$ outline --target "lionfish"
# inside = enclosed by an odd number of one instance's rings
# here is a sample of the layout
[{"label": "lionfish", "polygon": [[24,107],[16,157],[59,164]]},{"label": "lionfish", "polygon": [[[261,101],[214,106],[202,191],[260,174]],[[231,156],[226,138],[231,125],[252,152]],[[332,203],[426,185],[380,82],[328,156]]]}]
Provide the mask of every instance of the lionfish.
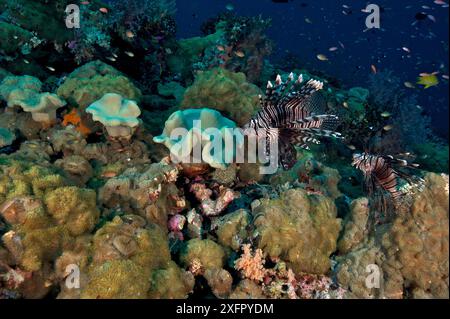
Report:
[{"label": "lionfish", "polygon": [[[362,171],[364,176],[364,187],[368,194],[377,200],[378,208],[381,213],[388,214],[391,209],[398,209],[401,205],[406,203],[404,200],[406,195],[414,188],[421,190],[425,181],[421,178],[401,170],[406,168],[413,169],[418,168],[418,164],[408,162],[407,160],[396,158],[390,155],[376,155],[363,152],[365,153],[357,153],[353,154],[352,166]],[[410,188],[402,187],[402,179]]]},{"label": "lionfish", "polygon": [[[268,82],[265,97],[259,96],[261,109],[243,128],[256,130],[258,137],[262,133],[269,143],[277,140],[279,148],[278,157],[279,164],[286,170],[292,168],[296,162],[296,152],[295,145],[308,150],[308,143],[320,144],[319,137],[333,137],[340,138],[341,134],[337,132],[333,131],[338,122],[338,116],[325,113],[326,106],[326,102],[323,96],[317,92],[323,88],[323,83],[317,80],[312,79],[300,87],[303,82],[303,77],[301,74],[294,82],[294,74],[290,73],[286,81],[284,83],[280,75],[277,76],[274,84],[270,81]],[[267,147],[266,153],[269,151]]]}]

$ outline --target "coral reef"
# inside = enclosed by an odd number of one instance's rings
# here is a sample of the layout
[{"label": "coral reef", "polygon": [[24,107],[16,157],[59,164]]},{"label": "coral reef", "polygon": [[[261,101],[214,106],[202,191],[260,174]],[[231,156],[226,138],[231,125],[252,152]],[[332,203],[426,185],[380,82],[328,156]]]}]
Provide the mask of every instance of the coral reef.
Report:
[{"label": "coral reef", "polygon": [[42,85],[39,79],[28,76],[9,76],[4,78],[0,86],[0,94],[7,102],[8,107],[20,106],[25,112],[30,112],[34,121],[40,122],[52,122],[56,120],[56,110],[66,104],[65,101],[61,100],[57,95],[46,92],[45,94],[40,92]]},{"label": "coral reef", "polygon": [[[346,227],[344,234],[338,245],[344,255],[337,257],[338,264],[336,268],[337,279],[349,292],[349,297],[364,298],[400,298],[404,297],[421,298],[448,298],[448,250],[448,192],[444,191],[448,184],[448,178],[429,172],[426,176],[426,189],[422,192],[414,195],[411,207],[400,213],[393,222],[378,229],[376,233],[369,237],[364,237],[358,234],[363,228],[365,212],[364,200],[360,200],[354,205],[352,216],[353,223]],[[365,283],[368,274],[365,268],[369,265],[376,265],[380,275],[380,289],[368,288]],[[353,232],[357,238],[351,237]]]},{"label": "coral reef", "polygon": [[205,240],[195,238],[187,241],[184,248],[180,255],[180,260],[185,267],[190,267],[195,261],[199,262],[201,266],[205,269],[219,269],[223,267],[225,262],[226,256],[225,250],[219,245],[213,241],[208,239],[203,239]]},{"label": "coral reef", "polygon": [[126,77],[119,71],[105,63],[100,61],[93,61],[82,66],[68,75],[64,82],[57,90],[57,94],[65,99],[71,105],[84,109],[91,104],[100,99],[107,93],[115,93],[120,95],[127,99],[139,101],[141,94],[140,90]]},{"label": "coral reef", "polygon": [[335,204],[328,198],[321,195],[308,195],[306,191],[299,189],[293,189],[282,193],[279,199],[268,200],[264,199],[252,204],[253,208],[252,213],[258,236],[258,246],[271,258],[280,258],[286,261],[295,272],[302,272],[318,274],[325,274],[330,270],[331,264],[330,255],[336,250],[337,240],[341,226],[341,220],[336,217],[337,211]]},{"label": "coral reef", "polygon": [[196,77],[195,81],[192,86],[187,88],[181,105],[182,109],[201,108],[205,107],[218,110],[241,126],[245,124],[257,110],[259,106],[259,99],[260,89],[254,85],[247,82],[244,73],[235,73],[225,70],[219,68],[199,73]]},{"label": "coral reef", "polygon": [[[172,161],[179,163],[200,163],[204,161],[212,167],[219,168],[225,168],[234,158],[234,152],[219,152],[223,143],[226,145],[232,145],[235,151],[244,144],[244,137],[236,138],[236,145],[228,130],[236,128],[236,124],[232,121],[224,117],[218,112],[211,109],[204,108],[202,109],[190,109],[173,113],[167,120],[163,131],[161,135],[154,137],[154,142],[164,144],[170,151]],[[209,131],[212,127],[221,131],[220,136],[217,136]],[[201,154],[201,158],[196,157]],[[219,147],[214,146],[218,144]]]},{"label": "coral reef", "polygon": [[101,99],[93,103],[86,109],[86,113],[92,114],[93,120],[101,122],[105,127],[110,137],[115,138],[121,138],[130,139],[136,128],[140,123],[138,117],[141,113],[139,108],[135,101],[124,99],[121,95],[113,93],[109,93],[104,95]]},{"label": "coral reef", "polygon": [[[201,27],[202,35],[185,39],[176,38],[175,0],[82,1],[78,4],[83,27],[70,29],[63,24],[69,0],[2,0],[0,8],[0,299],[38,298],[85,299],[207,298],[238,299],[449,298],[449,201],[448,141],[435,137],[425,110],[417,106],[417,96],[404,89],[400,79],[391,72],[374,69],[365,88],[361,82],[352,87],[322,72],[298,67],[309,64],[290,53],[277,65],[267,60],[274,46],[266,34],[271,19],[239,16],[228,6],[226,12],[207,20]],[[236,161],[248,145],[240,129],[256,114],[261,104],[281,101],[309,113],[284,128],[301,123],[304,143],[339,130],[344,137],[302,151],[292,138],[292,169],[261,175],[262,161],[255,163]],[[408,194],[385,223],[373,224],[373,216],[380,212],[361,185],[365,177],[350,165],[352,153],[364,149],[376,154],[399,154],[421,165],[415,177],[424,179],[425,188],[414,191],[399,184]],[[316,99],[303,98],[313,94],[304,86],[295,91],[288,83],[287,66],[301,79],[323,89]],[[268,117],[289,117],[282,104],[271,110],[265,108],[258,120],[267,130],[272,128]],[[325,114],[336,114],[328,124]],[[267,82],[275,74],[282,74],[273,82]]]}]

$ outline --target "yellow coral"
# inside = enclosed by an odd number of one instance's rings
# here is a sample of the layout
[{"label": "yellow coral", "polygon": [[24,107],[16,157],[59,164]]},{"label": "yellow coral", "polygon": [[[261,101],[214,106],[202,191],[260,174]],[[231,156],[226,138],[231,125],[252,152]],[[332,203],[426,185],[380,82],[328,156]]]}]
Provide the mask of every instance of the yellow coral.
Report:
[{"label": "yellow coral", "polygon": [[168,299],[177,299],[186,298],[187,296],[192,290],[194,286],[194,278],[192,274],[184,271],[177,266],[172,260],[168,267],[164,269],[160,269],[153,272],[151,280],[151,288],[149,292],[149,298]]},{"label": "yellow coral", "polygon": [[137,87],[127,78],[123,74],[112,67],[100,61],[94,61],[84,65],[71,73],[63,84],[57,89],[57,94],[63,97],[71,104],[84,109],[89,105],[103,96],[107,93],[117,93],[128,99],[137,100],[141,97],[141,93]]},{"label": "yellow coral", "polygon": [[258,87],[246,81],[245,73],[235,73],[219,68],[211,70],[203,72],[198,74],[193,85],[186,90],[183,100],[181,105],[183,109],[200,108],[209,108],[216,109],[242,126],[252,117],[259,107],[259,99],[258,95],[262,93]]},{"label": "yellow coral", "polygon": [[329,256],[335,251],[337,239],[340,230],[341,220],[336,217],[337,213],[336,207],[330,199],[321,195],[308,195],[306,191],[301,189],[293,189],[282,193],[280,199],[268,200],[262,200],[259,205],[254,205],[255,227],[256,225],[259,236],[258,247],[272,258],[280,258],[287,261],[294,271],[321,274],[326,273],[330,267],[330,261]]},{"label": "yellow coral", "polygon": [[219,245],[213,241],[208,239],[201,240],[201,239],[196,238],[189,240],[186,244],[186,246],[182,252],[180,258],[181,262],[188,268],[195,259],[199,260],[202,266],[206,269],[222,268],[224,264],[226,256],[224,249]]},{"label": "yellow coral", "polygon": [[75,187],[61,187],[50,192],[44,197],[48,212],[60,224],[64,224],[72,236],[78,236],[84,233],[89,232],[93,229],[98,220],[99,215],[99,211],[96,206],[96,195],[95,191],[87,189],[82,189]]},{"label": "yellow coral", "polygon": [[90,278],[86,286],[81,293],[81,298],[88,299],[143,299],[147,297],[147,292],[150,286],[149,275],[150,275],[149,270],[129,260],[114,260],[105,263],[100,266],[93,267],[90,272]]}]

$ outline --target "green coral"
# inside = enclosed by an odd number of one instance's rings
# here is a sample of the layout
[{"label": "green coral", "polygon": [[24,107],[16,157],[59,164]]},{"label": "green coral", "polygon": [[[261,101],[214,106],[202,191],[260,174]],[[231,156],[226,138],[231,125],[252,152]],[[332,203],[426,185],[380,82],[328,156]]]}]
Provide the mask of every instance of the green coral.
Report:
[{"label": "green coral", "polygon": [[69,40],[71,35],[67,30],[63,19],[61,19],[65,14],[65,9],[68,4],[73,3],[69,0],[59,0],[50,2],[43,0],[34,1],[20,0],[4,0],[0,5],[0,11],[5,12],[5,16],[24,29],[35,32],[39,37],[47,39],[52,39],[60,43],[63,43]]},{"label": "green coral", "polygon": [[82,289],[81,298],[185,298],[192,289],[195,282],[192,275],[180,269],[171,259],[166,235],[161,227],[151,224],[142,229],[143,224],[125,223],[121,217],[115,217],[112,222],[106,224],[94,235],[92,252],[94,252],[92,262],[89,267],[87,285]]},{"label": "green coral", "polygon": [[19,27],[9,23],[0,20],[0,50],[4,52],[11,55],[19,51],[23,43],[30,41],[33,36],[32,33]]},{"label": "green coral", "polygon": [[336,217],[337,211],[335,204],[328,198],[320,195],[309,195],[303,189],[292,189],[282,193],[279,199],[265,199],[253,204],[254,225],[259,236],[258,247],[272,258],[280,258],[288,263],[295,272],[303,272],[319,274],[325,274],[330,268],[330,261],[329,256],[336,250],[337,240],[341,226],[341,220]]},{"label": "green coral", "polygon": [[134,100],[139,100],[141,96],[140,90],[126,77],[120,72],[114,68],[98,60],[86,64],[72,72],[58,89],[57,94],[65,98],[67,102],[71,105],[77,106],[83,109],[101,98],[108,93],[115,93],[120,95],[127,99]]},{"label": "green coral", "polygon": [[201,108],[205,107],[215,109],[236,122],[241,126],[247,123],[259,108],[259,97],[261,90],[256,86],[246,81],[246,77],[244,73],[235,73],[219,68],[198,73],[192,86],[186,90],[181,106],[184,109],[197,108]]},{"label": "green coral", "polygon": [[47,192],[59,187],[65,186],[65,179],[53,170],[49,168],[33,164],[28,162],[11,160],[5,158],[3,163],[0,164],[0,202],[19,196],[28,195],[33,195],[38,197],[42,197]]},{"label": "green coral", "polygon": [[94,191],[72,187],[68,187],[65,179],[50,168],[2,157],[0,167],[0,202],[2,206],[1,213],[11,227],[11,231],[5,234],[2,239],[8,249],[14,257],[15,261],[25,269],[29,271],[39,271],[45,263],[54,261],[56,257],[72,244],[73,238],[90,232],[97,222],[99,213],[96,207],[96,195]]},{"label": "green coral", "polygon": [[349,109],[354,113],[361,114],[359,115],[364,115],[365,113],[365,109],[370,92],[366,89],[361,87],[353,87],[355,88],[351,88],[348,92],[348,99],[347,101]]}]

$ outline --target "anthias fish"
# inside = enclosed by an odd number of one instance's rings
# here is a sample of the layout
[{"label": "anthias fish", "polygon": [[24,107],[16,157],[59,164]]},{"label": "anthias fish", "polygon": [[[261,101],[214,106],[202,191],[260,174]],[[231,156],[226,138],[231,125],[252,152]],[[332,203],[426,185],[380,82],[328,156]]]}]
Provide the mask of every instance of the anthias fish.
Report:
[{"label": "anthias fish", "polygon": [[[257,130],[260,129],[266,133],[266,138],[270,141],[278,138],[279,152],[279,163],[286,170],[292,168],[296,161],[296,153],[295,146],[299,146],[308,150],[308,143],[320,144],[318,138],[323,137],[333,137],[340,138],[341,134],[337,132],[333,131],[339,121],[337,116],[325,113],[326,106],[326,102],[322,95],[317,92],[323,88],[323,83],[319,81],[312,79],[302,86],[303,78],[301,74],[294,82],[294,75],[292,72],[284,83],[280,75],[276,77],[275,84],[269,81],[267,87],[265,98],[260,97],[261,110],[250,121],[245,127]],[[296,89],[300,87],[298,91]]]}]

